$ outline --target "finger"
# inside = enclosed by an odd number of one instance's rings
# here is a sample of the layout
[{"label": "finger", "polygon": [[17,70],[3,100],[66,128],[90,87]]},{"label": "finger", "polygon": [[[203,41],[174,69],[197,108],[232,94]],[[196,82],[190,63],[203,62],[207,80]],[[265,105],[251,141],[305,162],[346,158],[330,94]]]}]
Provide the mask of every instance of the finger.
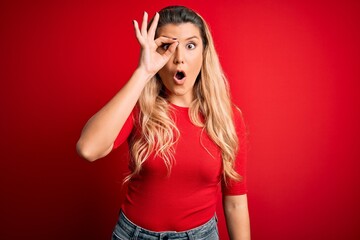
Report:
[{"label": "finger", "polygon": [[164,56],[168,58],[170,58],[174,53],[176,49],[179,44],[179,42],[177,41],[173,43],[172,43],[167,50],[163,55]]},{"label": "finger", "polygon": [[159,47],[163,44],[165,43],[170,44],[175,43],[173,42],[177,42],[177,39],[176,38],[172,38],[161,36],[163,37],[160,37],[156,39],[155,40],[155,44]]},{"label": "finger", "polygon": [[147,28],[148,16],[147,12],[144,12],[142,24],[141,29],[141,33],[144,38],[148,37],[147,36]]},{"label": "finger", "polygon": [[150,39],[154,39],[155,37],[156,28],[159,20],[159,13],[157,12],[154,17],[153,21],[149,29],[148,34],[148,35]]},{"label": "finger", "polygon": [[139,28],[138,22],[135,20],[133,20],[134,28],[136,36],[137,39],[140,44],[144,43],[143,42],[143,39],[140,31]]}]

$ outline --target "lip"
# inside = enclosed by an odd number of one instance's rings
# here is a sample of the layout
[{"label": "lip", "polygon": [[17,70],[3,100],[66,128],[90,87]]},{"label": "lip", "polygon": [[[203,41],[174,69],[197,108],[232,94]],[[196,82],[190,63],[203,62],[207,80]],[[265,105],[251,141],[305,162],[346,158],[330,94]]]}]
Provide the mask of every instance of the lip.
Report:
[{"label": "lip", "polygon": [[186,77],[185,77],[180,80],[175,77],[173,78],[176,84],[179,85],[183,85],[185,83]]},{"label": "lip", "polygon": [[[184,83],[186,79],[186,75],[184,71],[182,70],[177,70],[175,73],[173,78],[175,82],[177,85],[181,85],[184,84]],[[176,77],[176,75],[178,72],[182,72],[184,75],[184,76],[181,80]]]}]

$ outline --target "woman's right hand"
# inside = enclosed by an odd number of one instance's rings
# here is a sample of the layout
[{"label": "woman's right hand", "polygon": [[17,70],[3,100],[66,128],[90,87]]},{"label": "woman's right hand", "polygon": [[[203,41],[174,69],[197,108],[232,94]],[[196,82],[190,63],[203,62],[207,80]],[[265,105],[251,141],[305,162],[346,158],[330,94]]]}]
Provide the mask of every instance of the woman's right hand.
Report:
[{"label": "woman's right hand", "polygon": [[[178,41],[176,39],[165,37],[159,37],[155,40],[155,34],[157,26],[159,19],[159,15],[157,12],[152,23],[148,31],[147,29],[148,19],[148,13],[144,12],[142,24],[140,30],[138,23],[135,19],[134,22],[134,27],[136,36],[138,41],[141,46],[141,51],[139,63],[139,68],[143,69],[147,73],[152,76],[154,76],[169,60],[175,51],[178,45]],[[168,45],[168,49],[161,51],[157,51],[158,48],[165,44]]]},{"label": "woman's right hand", "polygon": [[[80,138],[77,143],[77,151],[81,156],[90,161],[94,161],[107,155],[113,148],[114,142],[116,138],[126,122],[139,98],[146,83],[153,76],[167,63],[175,51],[179,43],[174,39],[164,37],[160,37],[154,40],[157,25],[159,20],[159,14],[156,14],[152,23],[147,32],[147,26],[148,16],[145,12],[140,30],[138,24],[135,20],[134,25],[136,36],[141,46],[141,54],[138,68],[127,82],[115,96],[86,123],[81,134]],[[162,46],[166,44],[167,47]]]}]

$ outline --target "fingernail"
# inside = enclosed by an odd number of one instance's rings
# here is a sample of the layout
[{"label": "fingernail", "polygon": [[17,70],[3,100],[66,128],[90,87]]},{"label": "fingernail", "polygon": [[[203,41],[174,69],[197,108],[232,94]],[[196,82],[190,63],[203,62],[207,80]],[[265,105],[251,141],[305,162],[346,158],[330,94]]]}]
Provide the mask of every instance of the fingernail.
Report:
[{"label": "fingernail", "polygon": [[172,40],[177,40],[177,38],[172,38]]}]

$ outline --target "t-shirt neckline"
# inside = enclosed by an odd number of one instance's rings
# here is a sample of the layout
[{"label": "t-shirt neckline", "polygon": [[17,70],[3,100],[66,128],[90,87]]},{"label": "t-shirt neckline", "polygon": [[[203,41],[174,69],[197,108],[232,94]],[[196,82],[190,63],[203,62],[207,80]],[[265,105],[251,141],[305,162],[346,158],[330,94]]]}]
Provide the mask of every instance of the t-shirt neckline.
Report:
[{"label": "t-shirt neckline", "polygon": [[182,110],[186,111],[184,110],[188,111],[189,109],[189,107],[179,106],[173,103],[172,104],[169,100],[169,103],[172,107],[176,109]]}]

